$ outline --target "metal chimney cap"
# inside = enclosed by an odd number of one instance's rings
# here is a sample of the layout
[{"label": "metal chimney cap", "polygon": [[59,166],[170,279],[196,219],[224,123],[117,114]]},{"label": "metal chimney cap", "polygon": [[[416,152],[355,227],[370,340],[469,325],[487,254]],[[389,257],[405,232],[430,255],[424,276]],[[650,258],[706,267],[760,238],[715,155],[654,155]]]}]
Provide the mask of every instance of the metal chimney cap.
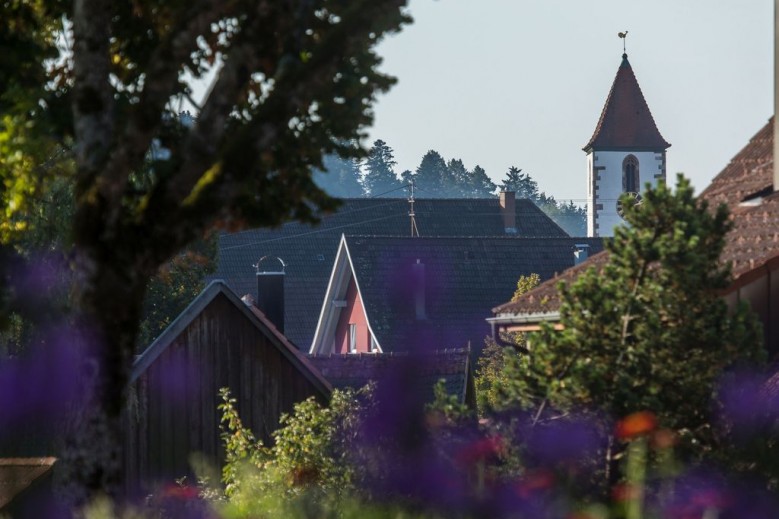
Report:
[{"label": "metal chimney cap", "polygon": [[[267,255],[260,258],[256,264],[252,265],[256,270],[256,275],[273,274],[285,274],[286,264],[282,259],[278,257],[270,256]],[[261,271],[260,269],[263,261],[270,258],[278,260],[281,265],[281,271],[276,270],[274,271],[265,270]]]}]

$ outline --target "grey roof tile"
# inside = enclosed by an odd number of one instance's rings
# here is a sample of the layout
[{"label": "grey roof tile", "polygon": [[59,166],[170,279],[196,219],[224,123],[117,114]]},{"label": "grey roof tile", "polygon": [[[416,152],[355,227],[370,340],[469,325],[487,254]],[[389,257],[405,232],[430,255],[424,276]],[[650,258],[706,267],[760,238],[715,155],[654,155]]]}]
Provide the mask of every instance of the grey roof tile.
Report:
[{"label": "grey roof tile", "polygon": [[[479,352],[490,329],[485,319],[490,309],[512,297],[519,276],[536,273],[545,281],[574,264],[574,244],[587,243],[592,254],[602,251],[602,239],[573,238],[442,237],[426,238],[347,236],[346,240],[363,303],[373,332],[384,351],[417,351],[437,349],[470,347]],[[425,320],[417,319],[415,304],[413,266],[417,261],[425,265]]]},{"label": "grey roof tile", "polygon": [[[208,279],[223,279],[238,294],[256,294],[257,289],[253,266],[263,255],[281,257],[286,264],[285,295],[285,335],[300,348],[307,349],[313,337],[341,234],[383,235],[408,236],[410,227],[407,199],[347,199],[339,211],[322,217],[321,223],[314,227],[294,222],[286,224],[276,229],[253,229],[219,236],[217,271]],[[415,209],[417,225],[421,236],[503,236],[504,230],[498,198],[484,199],[416,199]],[[516,202],[517,235],[529,237],[566,237],[566,233],[530,201],[519,198]]]}]

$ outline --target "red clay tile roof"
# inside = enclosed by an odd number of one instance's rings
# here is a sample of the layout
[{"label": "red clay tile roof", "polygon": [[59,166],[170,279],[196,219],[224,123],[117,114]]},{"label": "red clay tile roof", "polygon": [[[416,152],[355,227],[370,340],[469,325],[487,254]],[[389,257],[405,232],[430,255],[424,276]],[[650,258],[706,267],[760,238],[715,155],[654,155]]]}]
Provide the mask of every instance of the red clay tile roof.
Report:
[{"label": "red clay tile roof", "polygon": [[734,227],[727,237],[727,241],[721,259],[731,263],[735,278],[766,263],[770,259],[779,255],[779,193],[773,190],[773,117],[766,124],[714,179],[708,187],[701,193],[700,198],[707,200],[712,207],[724,202],[729,207]]},{"label": "red clay tile roof", "polygon": [[671,146],[660,134],[631,67],[627,59],[627,55],[623,53],[623,59],[619,68],[593,135],[587,144],[583,149],[588,152],[592,149],[664,150]]},{"label": "red clay tile roof", "polygon": [[50,472],[57,458],[49,457],[43,458],[0,458],[0,511],[10,504],[15,498],[26,490],[38,480]]},{"label": "red clay tile roof", "polygon": [[[779,256],[779,192],[773,191],[773,117],[765,125],[712,181],[698,197],[709,202],[711,208],[723,203],[729,207],[734,228],[728,233],[721,260],[731,264],[733,275],[735,279]],[[526,294],[517,302],[504,304],[492,309],[496,315],[554,312],[560,308],[556,287],[558,282],[574,279],[589,266],[601,267],[609,257],[605,252],[592,257],[587,261],[540,285]]]},{"label": "red clay tile roof", "polygon": [[608,251],[603,251],[594,255],[584,262],[566,270],[560,275],[554,277],[540,284],[534,289],[523,295],[518,301],[505,303],[491,310],[495,315],[516,314],[534,314],[554,312],[559,311],[559,302],[557,286],[561,282],[567,283],[575,279],[588,268],[593,267],[599,270],[605,265],[609,257]]}]

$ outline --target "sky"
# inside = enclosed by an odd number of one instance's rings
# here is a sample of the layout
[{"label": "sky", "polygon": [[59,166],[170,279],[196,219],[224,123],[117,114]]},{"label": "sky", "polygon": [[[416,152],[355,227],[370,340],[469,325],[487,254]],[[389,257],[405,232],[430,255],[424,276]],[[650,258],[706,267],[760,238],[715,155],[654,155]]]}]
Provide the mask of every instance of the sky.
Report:
[{"label": "sky", "polygon": [[773,114],[773,0],[410,0],[409,10],[416,22],[381,43],[377,52],[385,59],[380,69],[398,78],[398,83],[378,100],[368,143],[381,138],[393,148],[399,171],[416,169],[427,150],[437,150],[445,159],[460,158],[470,170],[478,164],[498,183],[510,166],[517,166],[537,180],[540,189],[556,198],[583,203],[586,193],[586,162],[582,148],[592,135],[622,58],[623,47],[616,33],[628,30],[625,50],[661,134],[672,146],[667,151],[667,170],[670,181],[678,171],[686,173],[699,193]]}]

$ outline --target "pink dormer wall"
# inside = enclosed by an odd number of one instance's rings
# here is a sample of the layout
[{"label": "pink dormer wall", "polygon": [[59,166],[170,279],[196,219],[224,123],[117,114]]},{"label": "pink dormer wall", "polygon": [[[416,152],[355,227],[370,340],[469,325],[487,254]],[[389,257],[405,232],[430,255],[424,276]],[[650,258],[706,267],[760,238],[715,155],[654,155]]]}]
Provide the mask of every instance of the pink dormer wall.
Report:
[{"label": "pink dormer wall", "polygon": [[349,353],[349,324],[357,324],[356,337],[357,353],[363,353],[370,352],[370,335],[367,324],[367,320],[361,299],[357,290],[356,284],[353,278],[349,281],[346,297],[346,307],[342,309],[336,328],[334,344],[334,353],[346,354]]}]

